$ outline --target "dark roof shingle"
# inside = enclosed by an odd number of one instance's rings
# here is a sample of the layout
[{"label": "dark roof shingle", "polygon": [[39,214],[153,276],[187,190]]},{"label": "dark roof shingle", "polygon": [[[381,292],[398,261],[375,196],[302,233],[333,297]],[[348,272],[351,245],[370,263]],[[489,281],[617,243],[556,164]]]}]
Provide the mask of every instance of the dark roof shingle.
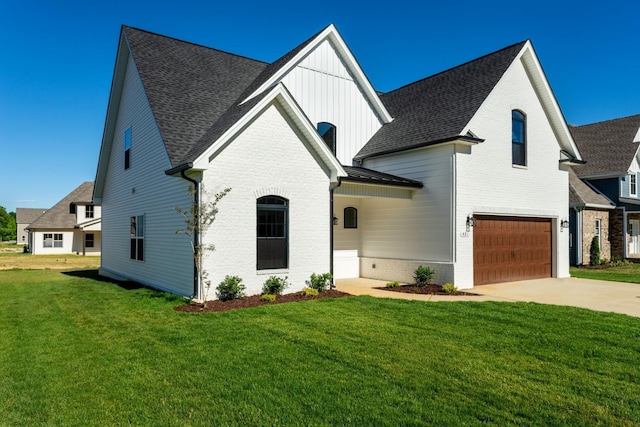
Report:
[{"label": "dark roof shingle", "polygon": [[574,170],[570,167],[569,172],[569,203],[570,207],[578,206],[593,205],[615,207],[614,203],[606,197],[584,182],[577,176]]},{"label": "dark roof shingle", "polygon": [[75,213],[70,213],[70,204],[91,204],[94,186],[94,182],[84,182],[55,205],[30,224],[27,228],[30,229],[73,229],[77,223]]},{"label": "dark roof shingle", "polygon": [[524,46],[524,41],[456,67],[382,95],[381,99],[393,118],[392,122],[384,125],[358,153],[355,158],[361,158],[423,146],[459,136],[463,129],[468,123]]},{"label": "dark roof shingle", "polygon": [[16,224],[30,224],[48,210],[45,208],[16,208]]},{"label": "dark roof shingle", "polygon": [[383,185],[389,185],[405,187],[422,188],[423,184],[419,181],[405,178],[377,171],[360,167],[343,166],[344,169],[348,176],[341,179],[344,181],[358,182]]},{"label": "dark roof shingle", "polygon": [[583,157],[588,163],[574,167],[576,174],[581,177],[604,175],[622,175],[626,174],[640,145],[632,141],[640,128],[640,114],[581,126],[570,126],[569,128],[576,144]]}]

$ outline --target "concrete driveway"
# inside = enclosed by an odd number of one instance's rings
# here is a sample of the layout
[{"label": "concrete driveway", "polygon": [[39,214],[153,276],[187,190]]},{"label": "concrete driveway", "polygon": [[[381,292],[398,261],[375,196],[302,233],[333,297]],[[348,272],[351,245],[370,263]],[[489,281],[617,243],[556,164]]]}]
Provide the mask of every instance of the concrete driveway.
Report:
[{"label": "concrete driveway", "polygon": [[369,295],[379,297],[396,298],[429,301],[496,301],[529,302],[580,307],[599,311],[620,313],[640,318],[640,284],[572,278],[553,278],[495,284],[478,286],[469,291],[479,295],[475,296],[453,296],[419,295],[391,292],[373,288],[386,286],[386,281],[358,278],[360,279],[344,279],[336,280],[337,289],[354,295]]}]

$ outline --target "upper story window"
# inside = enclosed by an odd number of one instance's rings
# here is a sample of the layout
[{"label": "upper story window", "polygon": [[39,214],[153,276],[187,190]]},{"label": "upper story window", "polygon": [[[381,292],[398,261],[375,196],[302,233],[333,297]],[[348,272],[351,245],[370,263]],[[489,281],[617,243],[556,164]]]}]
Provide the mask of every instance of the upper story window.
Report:
[{"label": "upper story window", "polygon": [[288,268],[288,200],[284,198],[272,195],[259,198],[257,201],[257,270],[270,269]]},{"label": "upper story window", "polygon": [[85,218],[94,218],[94,206],[92,205],[86,205],[85,210]]},{"label": "upper story window", "polygon": [[75,203],[71,203],[69,207],[69,213],[72,214],[76,214],[76,205]]},{"label": "upper story window", "polygon": [[353,207],[346,207],[344,210],[344,228],[357,228],[357,209]]},{"label": "upper story window", "polygon": [[630,196],[635,197],[637,197],[637,174],[631,174],[630,177]]},{"label": "upper story window", "polygon": [[512,110],[512,164],[522,166],[526,166],[526,118],[524,114],[517,110]]},{"label": "upper story window", "polygon": [[125,150],[124,163],[124,167],[125,169],[129,169],[130,165],[130,161],[131,139],[131,127],[130,127],[125,130],[125,137],[124,146]]},{"label": "upper story window", "polygon": [[326,144],[334,155],[336,155],[336,126],[330,123],[326,122],[319,122],[317,127],[318,132]]}]

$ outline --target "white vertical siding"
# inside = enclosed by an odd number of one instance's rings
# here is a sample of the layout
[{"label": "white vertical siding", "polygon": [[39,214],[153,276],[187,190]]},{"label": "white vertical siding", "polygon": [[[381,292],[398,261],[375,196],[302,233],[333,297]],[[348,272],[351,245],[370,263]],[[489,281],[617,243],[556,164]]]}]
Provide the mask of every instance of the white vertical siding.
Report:
[{"label": "white vertical siding", "polygon": [[[175,230],[185,227],[181,217],[172,207],[178,205],[185,207],[189,205],[191,199],[187,192],[187,182],[179,178],[165,176],[164,171],[170,168],[170,163],[132,58],[128,62],[122,96],[116,123],[112,150],[110,156],[102,203],[102,273],[128,278],[152,286],[188,296],[193,292],[193,264],[190,246],[184,235],[176,235]],[[130,260],[130,216],[145,215],[144,261]],[[124,170],[124,131],[131,126],[132,143],[130,169]]]},{"label": "white vertical siding", "polygon": [[337,129],[337,149],[336,156],[342,164],[351,165],[353,157],[381,126],[380,121],[348,71],[334,50],[330,42],[325,41],[287,75],[282,80],[285,85],[314,125],[320,122],[328,122],[334,124]]},{"label": "white vertical siding", "polygon": [[422,189],[415,191],[411,200],[368,198],[363,200],[362,256],[376,258],[385,258],[445,262],[452,261],[453,253],[451,233],[453,213],[453,147],[449,145],[426,148],[366,160],[364,166],[376,170],[420,181],[425,185]]},{"label": "white vertical siding", "polygon": [[[330,245],[329,178],[317,162],[307,146],[289,126],[290,122],[279,107],[271,105],[210,162],[210,166],[203,174],[204,188],[212,195],[228,187],[232,190],[220,202],[216,221],[204,241],[214,244],[216,248],[205,261],[213,289],[227,275],[239,275],[246,285],[248,294],[259,294],[263,283],[270,275],[287,276],[292,285],[286,292],[301,290],[312,273],[324,273],[330,270]],[[256,200],[269,193],[289,199],[289,268],[285,271],[256,271]],[[215,295],[212,288],[210,298]]]},{"label": "white vertical siding", "polygon": [[[566,169],[559,166],[560,146],[537,95],[521,62],[517,60],[508,70],[471,121],[469,127],[472,132],[486,141],[471,148],[471,154],[458,153],[456,157],[457,185],[456,235],[457,239],[456,285],[460,288],[473,287],[473,229],[466,233],[465,221],[468,214],[493,214],[551,218],[553,230],[553,275],[559,277],[569,276],[569,231],[560,232],[559,221],[568,217],[568,174]],[[511,129],[511,112],[514,108],[526,113],[527,139],[527,167],[512,167]]]}]

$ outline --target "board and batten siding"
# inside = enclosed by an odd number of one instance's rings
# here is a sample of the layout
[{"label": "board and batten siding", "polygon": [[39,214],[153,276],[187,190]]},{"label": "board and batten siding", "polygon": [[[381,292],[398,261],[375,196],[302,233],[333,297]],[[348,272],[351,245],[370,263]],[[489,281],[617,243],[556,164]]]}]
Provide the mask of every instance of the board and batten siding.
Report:
[{"label": "board and batten siding", "polygon": [[[312,273],[330,272],[330,178],[311,152],[306,141],[300,140],[298,132],[290,127],[290,121],[276,101],[254,119],[245,129],[211,160],[208,168],[203,174],[204,187],[212,195],[226,188],[232,189],[218,204],[219,211],[215,222],[203,240],[205,244],[214,244],[216,249],[205,259],[206,266],[213,288],[228,275],[236,275],[242,277],[248,295],[260,293],[264,282],[270,275],[287,276],[291,286],[284,292],[292,292],[301,290]],[[289,268],[281,270],[257,270],[257,232],[256,228],[257,208],[257,199],[268,194],[287,198],[289,205]]]},{"label": "board and batten siding", "polygon": [[365,160],[364,167],[423,182],[424,187],[415,191],[411,200],[368,198],[363,200],[364,218],[362,236],[362,250],[364,256],[448,262],[452,261],[451,227],[453,202],[452,169],[453,147],[449,145],[419,149]]},{"label": "board and batten siding", "polygon": [[[469,214],[482,214],[548,218],[552,219],[552,240],[553,275],[557,277],[569,277],[569,229],[560,230],[560,220],[568,218],[568,173],[566,167],[559,165],[560,146],[534,88],[521,61],[517,60],[509,68],[470,122],[469,129],[485,141],[472,147],[470,154],[456,153],[457,186],[456,235],[456,272],[455,283],[460,289],[473,287],[473,229],[466,231],[466,219]],[[526,114],[527,138],[526,167],[514,166],[512,162],[512,144],[511,139],[512,125],[511,110],[518,110]]]},{"label": "board and batten siding", "polygon": [[336,156],[343,165],[351,165],[355,155],[382,125],[380,120],[365,97],[329,41],[324,41],[281,80],[301,107],[314,126],[321,122],[329,122],[336,126],[337,132],[337,149]]},{"label": "board and batten siding", "polygon": [[[177,205],[187,209],[192,200],[187,191],[188,183],[180,178],[166,176],[164,171],[170,168],[168,156],[152,113],[133,59],[129,56],[123,90],[118,111],[102,202],[102,256],[100,273],[114,277],[130,279],[150,286],[183,295],[191,295],[193,291],[193,261],[189,242],[186,236],[174,232],[184,227],[183,218],[172,208]],[[145,215],[144,248],[144,261],[130,260],[130,217]],[[124,170],[124,133],[131,126],[131,136],[130,169]]]}]

